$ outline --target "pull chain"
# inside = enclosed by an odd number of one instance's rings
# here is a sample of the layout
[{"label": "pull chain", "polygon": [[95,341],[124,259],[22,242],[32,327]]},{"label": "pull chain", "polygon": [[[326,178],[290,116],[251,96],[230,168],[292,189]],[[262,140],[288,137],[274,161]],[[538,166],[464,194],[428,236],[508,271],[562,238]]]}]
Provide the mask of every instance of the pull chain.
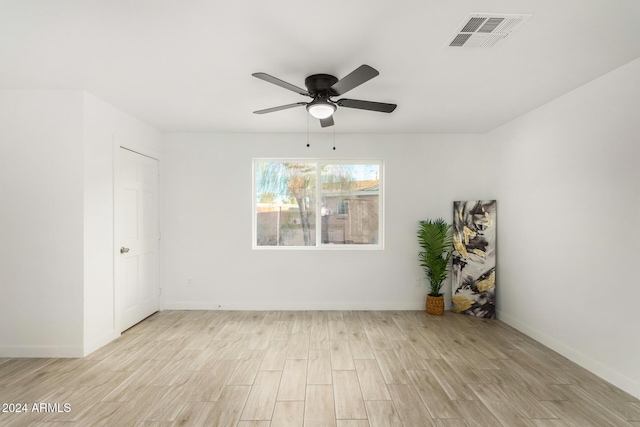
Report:
[{"label": "pull chain", "polygon": [[336,130],[336,126],[334,122],[333,129],[333,149],[335,152],[336,148],[335,140]]},{"label": "pull chain", "polygon": [[310,131],[309,126],[309,114],[306,114],[307,118],[307,142],[306,146],[309,147],[310,147],[309,137]]}]

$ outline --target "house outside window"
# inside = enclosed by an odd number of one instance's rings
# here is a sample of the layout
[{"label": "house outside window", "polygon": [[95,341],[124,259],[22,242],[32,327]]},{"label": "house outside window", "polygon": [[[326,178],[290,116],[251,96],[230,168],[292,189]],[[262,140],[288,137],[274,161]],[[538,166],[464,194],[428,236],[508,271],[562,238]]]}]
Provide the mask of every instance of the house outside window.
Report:
[{"label": "house outside window", "polygon": [[383,249],[383,162],[379,160],[268,159],[253,159],[254,186],[253,247],[257,249],[277,248],[366,249]]}]

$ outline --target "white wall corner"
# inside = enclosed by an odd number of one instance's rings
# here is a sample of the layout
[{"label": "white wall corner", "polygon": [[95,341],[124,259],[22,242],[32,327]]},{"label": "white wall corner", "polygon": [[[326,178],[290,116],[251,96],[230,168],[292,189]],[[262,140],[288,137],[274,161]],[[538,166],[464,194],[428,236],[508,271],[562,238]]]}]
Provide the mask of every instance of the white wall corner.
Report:
[{"label": "white wall corner", "polygon": [[87,356],[97,350],[110,343],[122,335],[114,330],[109,333],[104,335],[85,344],[83,351],[83,357]]}]

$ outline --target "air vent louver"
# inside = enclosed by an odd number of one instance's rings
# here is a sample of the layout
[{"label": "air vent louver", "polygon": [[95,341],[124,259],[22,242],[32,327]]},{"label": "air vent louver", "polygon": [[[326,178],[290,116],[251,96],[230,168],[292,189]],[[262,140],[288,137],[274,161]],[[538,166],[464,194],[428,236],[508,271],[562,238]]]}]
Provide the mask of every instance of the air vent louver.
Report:
[{"label": "air vent louver", "polygon": [[447,47],[463,47],[476,48],[480,47],[484,48],[493,47],[508,36],[517,29],[533,15],[516,15],[494,14],[470,14],[463,22],[447,45]]}]

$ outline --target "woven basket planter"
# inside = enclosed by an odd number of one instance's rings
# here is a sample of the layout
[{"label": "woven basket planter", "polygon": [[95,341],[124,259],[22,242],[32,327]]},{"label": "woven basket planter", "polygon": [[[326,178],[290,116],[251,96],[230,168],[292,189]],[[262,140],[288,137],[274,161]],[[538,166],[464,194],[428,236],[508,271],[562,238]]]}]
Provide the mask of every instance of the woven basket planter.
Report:
[{"label": "woven basket planter", "polygon": [[427,314],[438,315],[442,315],[444,311],[444,297],[442,296],[435,297],[427,294],[426,305],[426,310]]}]

